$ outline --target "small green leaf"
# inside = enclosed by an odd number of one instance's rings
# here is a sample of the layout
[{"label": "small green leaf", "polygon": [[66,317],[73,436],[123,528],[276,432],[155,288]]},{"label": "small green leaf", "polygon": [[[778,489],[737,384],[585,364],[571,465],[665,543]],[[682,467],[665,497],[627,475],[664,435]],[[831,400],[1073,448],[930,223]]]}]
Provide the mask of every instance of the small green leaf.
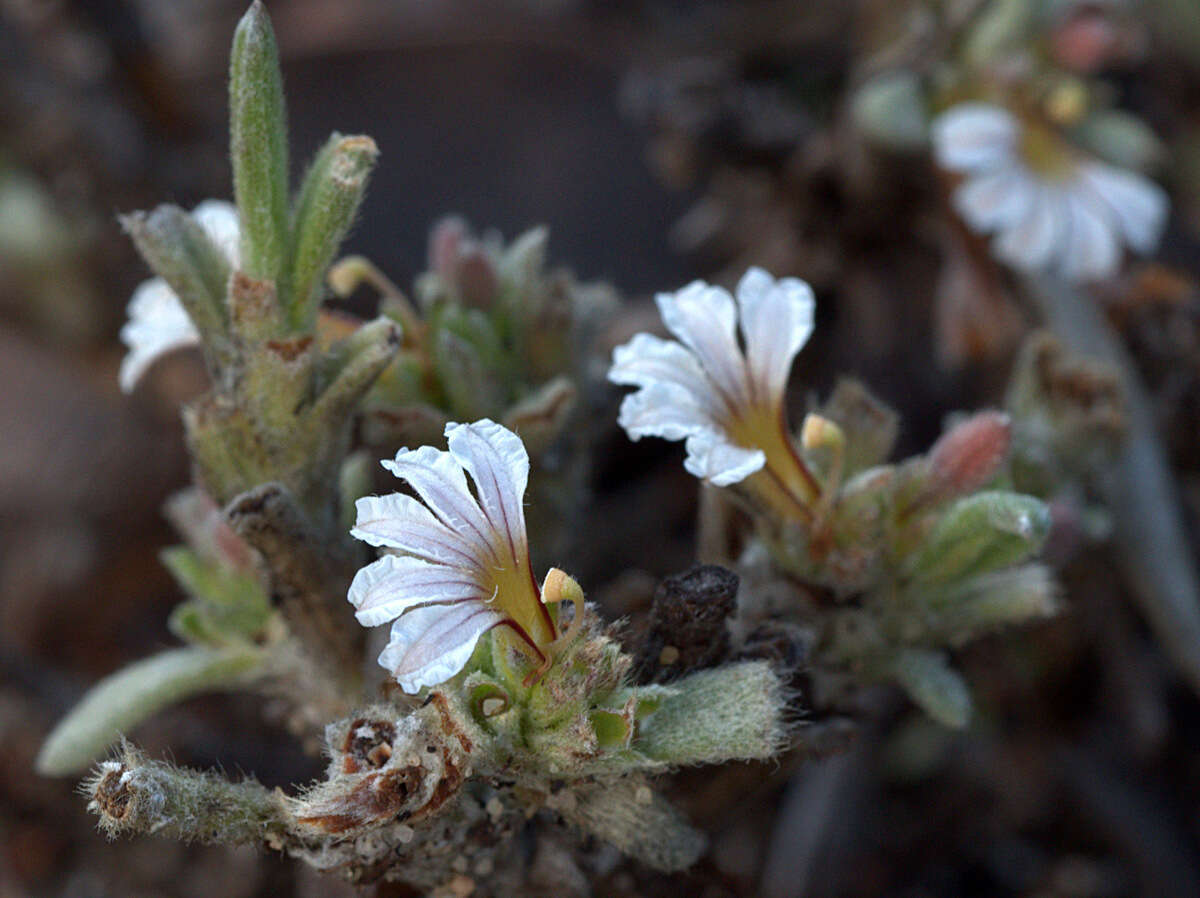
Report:
[{"label": "small green leaf", "polygon": [[177,607],[170,620],[172,631],[185,640],[212,643],[248,638],[261,633],[272,612],[269,599],[253,572],[235,570],[204,559],[188,547],[175,547],[162,551],[160,559],[183,589],[194,599]]},{"label": "small green leaf", "polygon": [[881,146],[893,150],[915,150],[924,146],[928,138],[928,113],[920,82],[916,74],[907,69],[879,74],[860,86],[854,94],[851,108],[855,124],[870,139]]},{"label": "small green leaf", "polygon": [[167,622],[169,631],[188,644],[214,646],[223,642],[218,628],[214,626],[203,603],[196,600],[188,600],[179,604],[172,610]]},{"label": "small green leaf", "polygon": [[313,420],[333,422],[335,427],[340,428],[354,407],[394,359],[401,346],[401,330],[392,320],[380,317],[362,325],[351,335],[332,347],[326,359],[322,361],[321,386],[310,413]]},{"label": "small green leaf", "polygon": [[174,205],[164,204],[149,212],[136,212],[120,217],[121,224],[151,269],[165,280],[178,297],[207,343],[226,332],[225,292],[230,273],[229,261],[197,221],[188,213]]},{"label": "small green leaf", "polygon": [[1028,38],[1036,13],[1037,3],[1033,0],[996,0],[984,8],[969,30],[961,55],[970,65],[984,67],[1001,55],[1010,52]]},{"label": "small green leaf", "polygon": [[1141,171],[1151,171],[1164,160],[1167,154],[1165,148],[1152,129],[1141,119],[1131,114],[1118,110],[1103,110],[1090,115],[1076,130],[1077,139],[1105,159],[1120,167]]},{"label": "small green leaf", "polygon": [[1053,615],[1059,610],[1058,588],[1049,569],[1040,564],[1029,564],[980,575],[947,587],[931,597],[931,605],[937,613],[939,628],[947,633],[953,644],[961,644],[974,636],[1012,624]]},{"label": "small green leaf", "polygon": [[294,210],[292,230],[291,277],[292,298],[289,318],[293,328],[311,328],[321,296],[325,274],[353,221],[365,191],[367,180],[378,156],[378,151],[373,140],[366,136],[346,137],[335,132],[317,155],[305,176]]},{"label": "small green leaf", "polygon": [[49,776],[64,776],[82,771],[121,735],[162,709],[197,694],[234,688],[250,679],[266,658],[262,651],[247,647],[214,650],[206,648],[190,647],[171,650],[136,663],[104,679],[90,690],[81,701],[53,730],[39,753],[35,766],[39,773]]},{"label": "small green leaf", "polygon": [[286,285],[282,283],[288,240],[288,155],[284,98],[276,41],[269,17],[262,3],[255,0],[237,26],[232,45],[229,82],[231,154],[236,202],[239,209],[242,269],[253,278],[275,281],[279,297],[286,296]]},{"label": "small green leaf", "polygon": [[558,438],[576,405],[576,387],[568,377],[559,376],[537,388],[507,410],[504,415],[502,424],[519,434],[531,455],[536,456]]},{"label": "small green leaf", "polygon": [[745,662],[696,673],[672,683],[670,695],[663,694],[660,707],[639,724],[632,748],[650,758],[673,764],[719,763],[727,760],[769,757],[777,751],[783,738],[782,714],[784,707],[781,684],[769,664],[762,662]]},{"label": "small green leaf", "polygon": [[930,717],[948,727],[959,729],[965,727],[970,717],[972,703],[968,687],[960,675],[950,667],[942,653],[918,649],[905,649],[898,654],[893,663],[893,671],[898,681],[915,703],[928,713]]},{"label": "small green leaf", "polygon": [[577,800],[562,809],[564,819],[586,832],[612,844],[622,851],[655,869],[669,872],[682,870],[693,864],[703,852],[706,842],[704,835],[690,826],[679,812],[638,778],[627,778],[602,785],[581,786],[574,791]]},{"label": "small green leaf", "polygon": [[876,397],[860,382],[852,378],[844,377],[839,379],[829,399],[821,408],[821,414],[838,423],[846,437],[844,474],[847,479],[860,471],[882,464],[892,452],[899,432],[899,417],[896,412]]}]

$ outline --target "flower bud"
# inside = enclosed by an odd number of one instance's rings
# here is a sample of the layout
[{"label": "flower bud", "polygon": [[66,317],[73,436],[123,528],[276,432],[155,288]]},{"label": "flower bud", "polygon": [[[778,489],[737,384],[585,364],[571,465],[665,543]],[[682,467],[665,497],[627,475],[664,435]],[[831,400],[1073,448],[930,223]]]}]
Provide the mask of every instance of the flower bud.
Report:
[{"label": "flower bud", "polygon": [[1049,530],[1050,516],[1046,505],[1036,498],[1008,492],[995,491],[978,493],[958,501],[940,518],[909,562],[909,568],[917,581],[948,583],[962,578],[995,570],[1024,561],[1039,550]]},{"label": "flower bud", "polygon": [[947,498],[973,492],[988,484],[996,475],[1007,456],[1011,441],[1011,422],[1009,416],[1000,412],[988,411],[979,413],[956,425],[939,439],[929,452],[930,487],[941,497]]}]

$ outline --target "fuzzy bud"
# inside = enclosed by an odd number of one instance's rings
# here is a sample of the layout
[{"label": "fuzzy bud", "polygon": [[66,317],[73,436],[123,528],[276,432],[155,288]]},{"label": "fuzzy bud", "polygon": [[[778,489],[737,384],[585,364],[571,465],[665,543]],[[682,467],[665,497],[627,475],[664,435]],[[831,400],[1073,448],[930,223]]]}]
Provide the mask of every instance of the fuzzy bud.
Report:
[{"label": "fuzzy bud", "polygon": [[946,583],[1020,563],[1039,551],[1049,531],[1050,517],[1047,505],[1034,497],[997,491],[979,493],[958,501],[939,520],[910,561],[910,569],[919,583]]},{"label": "fuzzy bud", "polygon": [[292,254],[290,321],[293,327],[307,327],[314,318],[319,303],[323,276],[352,223],[365,192],[367,181],[378,156],[377,144],[368,136],[344,137],[335,133],[318,154],[304,179],[296,205]]},{"label": "fuzzy bud", "polygon": [[989,411],[979,413],[958,424],[940,438],[929,452],[930,487],[940,499],[971,493],[987,485],[997,474],[1007,457],[1011,442],[1012,425],[1009,416],[1000,412]]},{"label": "fuzzy bud", "polygon": [[469,229],[465,221],[457,216],[449,216],[439,220],[431,230],[428,245],[428,262],[429,268],[447,281],[453,281],[459,259],[462,245],[469,237]]}]

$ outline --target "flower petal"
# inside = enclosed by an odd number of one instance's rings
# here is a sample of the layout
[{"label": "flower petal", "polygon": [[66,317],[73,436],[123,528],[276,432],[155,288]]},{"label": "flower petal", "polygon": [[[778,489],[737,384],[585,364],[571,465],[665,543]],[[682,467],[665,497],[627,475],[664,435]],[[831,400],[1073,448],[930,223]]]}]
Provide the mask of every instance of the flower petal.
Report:
[{"label": "flower petal", "polygon": [[804,281],[794,278],[784,278],[777,281],[761,268],[752,267],[744,274],[737,287],[737,298],[740,309],[741,327],[746,347],[745,356],[756,400],[774,406],[782,402],[793,360],[812,334],[814,323],[815,300],[810,286]]},{"label": "flower petal", "polygon": [[655,298],[664,323],[671,332],[694,353],[713,384],[732,408],[742,407],[749,399],[744,357],[736,341],[735,328],[736,311],[733,299],[726,290],[697,280],[673,294],[660,294]]},{"label": "flower petal", "polygon": [[450,454],[468,472],[475,483],[481,505],[493,528],[506,536],[508,545],[515,560],[527,555],[527,542],[523,503],[530,466],[528,454],[520,438],[511,431],[488,418],[469,424],[447,424],[445,432]]},{"label": "flower petal", "polygon": [[237,268],[240,264],[239,240],[240,236],[239,220],[236,207],[229,202],[210,199],[202,202],[193,209],[192,216],[230,261],[232,267]]},{"label": "flower petal", "polygon": [[1024,166],[1013,164],[970,177],[953,193],[954,208],[975,232],[988,233],[1017,225],[1027,217],[1042,185]]},{"label": "flower petal", "polygon": [[427,508],[416,499],[407,495],[395,493],[384,496],[368,496],[356,500],[357,519],[351,535],[373,546],[397,549],[433,563],[461,566],[475,571],[479,565],[479,549],[475,542],[445,525]]},{"label": "flower petal", "polygon": [[1120,249],[1115,232],[1116,226],[1107,209],[1097,200],[1076,190],[1068,192],[1066,196],[1067,207],[1070,215],[1071,227],[1059,264],[1062,275],[1069,280],[1078,281],[1101,279],[1114,274],[1120,262]]},{"label": "flower petal", "polygon": [[646,387],[659,382],[675,384],[688,392],[696,405],[709,409],[712,414],[728,411],[694,355],[680,344],[645,333],[638,333],[629,342],[614,349],[612,366],[607,379],[616,384]]},{"label": "flower petal", "polygon": [[160,277],[143,282],[135,291],[127,307],[129,319],[120,332],[121,340],[130,348],[120,367],[119,383],[122,390],[127,393],[132,391],[143,374],[159,357],[174,350],[198,344],[200,340],[199,334],[178,297]]},{"label": "flower petal", "polygon": [[688,472],[719,487],[727,486],[738,482],[763,468],[766,462],[766,456],[761,450],[744,448],[731,443],[721,434],[708,430],[689,436],[686,443],[687,455],[684,466]]},{"label": "flower petal", "polygon": [[989,169],[1011,160],[1017,137],[1017,123],[1007,110],[991,104],[970,102],[956,105],[940,115],[932,124],[932,133],[935,156],[939,165],[952,171],[973,172]]},{"label": "flower petal", "polygon": [[396,476],[405,480],[413,487],[424,502],[445,525],[473,543],[481,554],[486,555],[492,552],[495,540],[493,530],[468,487],[462,467],[451,454],[429,446],[423,446],[415,450],[405,448],[398,451],[393,461],[385,460],[380,463]]},{"label": "flower petal", "polygon": [[486,602],[489,598],[469,572],[461,568],[432,563],[410,556],[385,555],[357,572],[348,591],[348,600],[356,607],[356,618],[362,626],[371,627],[387,623],[415,607],[425,604],[449,604],[467,601]]},{"label": "flower petal", "polygon": [[1042,269],[1050,266],[1061,249],[1066,238],[1069,224],[1066,220],[1067,212],[1061,190],[1044,184],[1036,193],[1033,202],[1024,218],[1001,230],[994,244],[994,250],[997,257],[1021,269],[1030,270]]},{"label": "flower petal", "polygon": [[627,433],[631,440],[636,441],[645,436],[655,436],[670,440],[680,440],[702,431],[710,431],[718,426],[706,409],[699,406],[688,391],[676,384],[658,382],[625,397],[620,407],[618,423]]},{"label": "flower petal", "polygon": [[1110,208],[1125,241],[1132,249],[1143,254],[1152,253],[1157,246],[1166,223],[1169,201],[1165,191],[1155,183],[1140,175],[1100,163],[1093,162],[1082,166],[1078,177]]},{"label": "flower petal", "polygon": [[416,693],[421,687],[438,685],[458,673],[470,659],[480,635],[506,620],[502,614],[480,603],[466,602],[452,605],[431,605],[412,609],[398,618],[392,626],[390,641],[379,657],[380,665],[391,671],[405,692]]}]

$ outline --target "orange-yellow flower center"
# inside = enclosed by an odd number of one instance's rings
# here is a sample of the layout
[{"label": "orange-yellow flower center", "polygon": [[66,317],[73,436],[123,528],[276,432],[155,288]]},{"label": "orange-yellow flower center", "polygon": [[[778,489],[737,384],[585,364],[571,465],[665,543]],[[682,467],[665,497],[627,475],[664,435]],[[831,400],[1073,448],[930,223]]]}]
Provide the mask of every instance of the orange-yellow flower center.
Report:
[{"label": "orange-yellow flower center", "polygon": [[1073,149],[1053,130],[1043,125],[1032,122],[1023,122],[1019,145],[1022,158],[1034,172],[1049,180],[1063,180],[1070,176],[1075,168],[1077,158]]},{"label": "orange-yellow flower center", "polygon": [[492,582],[490,586],[494,593],[493,606],[513,620],[538,647],[546,646],[556,638],[557,634],[548,612],[542,602],[535,582],[527,555],[519,552],[519,559],[514,559],[510,556],[504,559],[508,564],[492,568]]},{"label": "orange-yellow flower center", "polygon": [[743,447],[760,449],[766,457],[765,467],[743,481],[744,488],[786,520],[804,519],[808,517],[810,504],[817,494],[811,475],[801,461],[788,433],[782,404],[753,402],[739,414],[725,423],[726,430],[733,443]]}]

